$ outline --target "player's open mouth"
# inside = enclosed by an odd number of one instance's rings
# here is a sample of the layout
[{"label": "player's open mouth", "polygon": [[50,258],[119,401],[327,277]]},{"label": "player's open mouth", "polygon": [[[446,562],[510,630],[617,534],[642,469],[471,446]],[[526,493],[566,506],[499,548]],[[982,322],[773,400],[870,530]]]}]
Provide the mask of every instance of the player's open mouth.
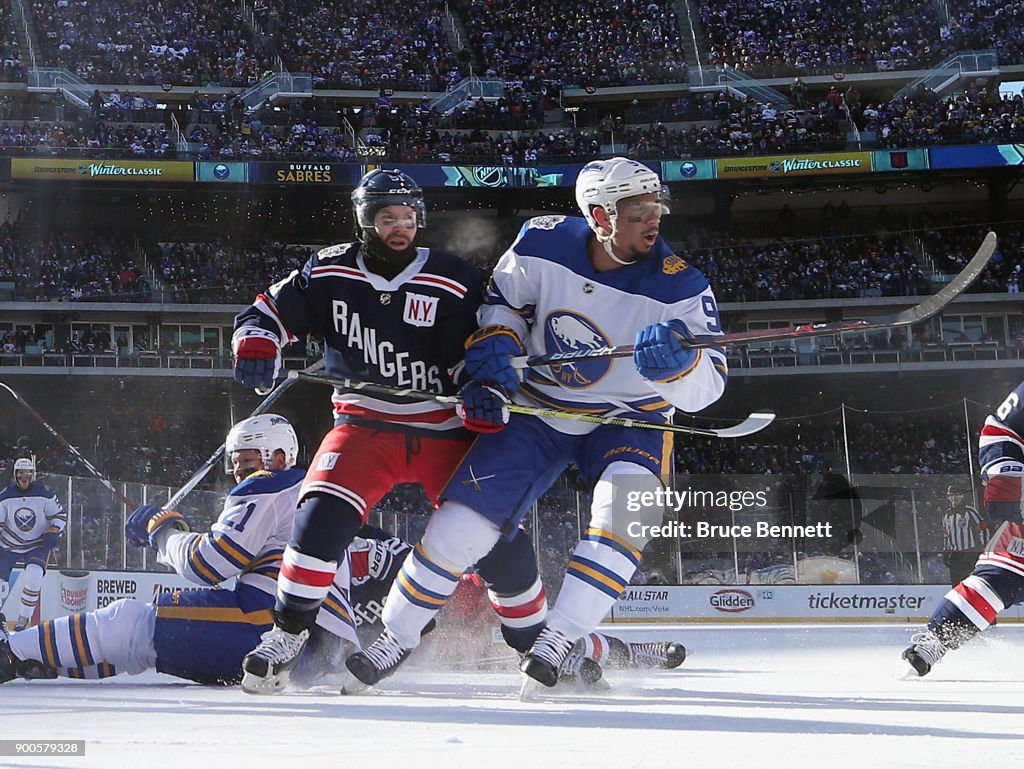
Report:
[{"label": "player's open mouth", "polygon": [[657,232],[644,234],[643,238],[645,242],[648,246],[653,246],[657,238],[658,234]]}]

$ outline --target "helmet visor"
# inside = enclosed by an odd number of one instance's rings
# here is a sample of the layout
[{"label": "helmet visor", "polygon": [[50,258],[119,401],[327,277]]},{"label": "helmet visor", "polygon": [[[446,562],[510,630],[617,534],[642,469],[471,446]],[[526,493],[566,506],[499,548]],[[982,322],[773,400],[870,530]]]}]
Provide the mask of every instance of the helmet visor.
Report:
[{"label": "helmet visor", "polygon": [[649,196],[637,196],[622,199],[617,202],[617,215],[627,222],[637,224],[655,220],[671,213],[671,198],[667,189],[663,187],[655,196],[654,200],[641,200],[640,198]]}]

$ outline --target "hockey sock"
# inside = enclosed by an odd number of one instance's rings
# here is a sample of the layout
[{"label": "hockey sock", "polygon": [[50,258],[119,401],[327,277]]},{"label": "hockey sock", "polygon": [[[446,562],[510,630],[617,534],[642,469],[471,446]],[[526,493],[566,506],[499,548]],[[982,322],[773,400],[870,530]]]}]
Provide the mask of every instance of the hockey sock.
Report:
[{"label": "hockey sock", "polygon": [[276,624],[287,632],[296,633],[313,626],[317,612],[327,595],[333,582],[338,566],[338,561],[327,561],[298,552],[289,545],[285,550],[278,578],[274,613]]},{"label": "hockey sock", "polygon": [[445,604],[458,585],[461,573],[491,551],[501,535],[496,525],[464,505],[450,501],[443,504],[432,516],[420,542],[405,560],[389,592],[382,615],[386,627],[404,649],[414,649],[420,642],[422,630]]},{"label": "hockey sock", "polygon": [[983,575],[974,573],[955,586],[946,594],[929,621],[929,628],[934,630],[947,648],[956,648],[992,623],[1007,604],[1002,583],[1021,580],[1017,576],[989,567],[982,567]]},{"label": "hockey sock", "polygon": [[631,655],[628,645],[620,639],[600,633],[595,632],[584,636],[585,652],[586,656],[602,667],[609,667],[620,669],[629,667],[631,662]]},{"label": "hockey sock", "polygon": [[320,493],[307,495],[301,502],[295,516],[292,541],[285,550],[279,575],[275,605],[275,623],[287,632],[296,633],[313,626],[320,607],[327,596],[346,548],[351,544],[362,522],[362,518],[353,506],[337,497]]},{"label": "hockey sock", "polygon": [[605,616],[636,570],[641,553],[623,538],[603,529],[589,528],[584,534],[572,553],[558,598],[549,618],[548,627],[561,632],[571,639],[589,634]]},{"label": "hockey sock", "polygon": [[59,671],[61,675],[82,678],[104,678],[122,672],[135,674],[154,667],[156,663],[156,654],[153,648],[155,614],[152,605],[132,599],[121,599],[95,612],[80,613],[42,622],[38,626],[12,635],[10,643],[15,656],[22,660],[36,660]]},{"label": "hockey sock", "polygon": [[501,623],[501,631],[506,644],[516,651],[524,653],[529,650],[544,626],[548,610],[546,594],[540,579],[531,538],[519,528],[511,539],[501,538],[489,553],[476,564],[477,572],[487,584],[489,600]]},{"label": "hockey sock", "polygon": [[39,602],[40,590],[44,572],[42,568],[36,563],[28,563],[25,568],[23,576],[23,582],[19,612],[19,620],[31,618]]},{"label": "hockey sock", "polygon": [[538,577],[525,591],[509,595],[501,594],[488,589],[488,598],[501,623],[501,631],[506,644],[515,650],[524,653],[528,651],[544,626],[548,611],[546,592]]}]

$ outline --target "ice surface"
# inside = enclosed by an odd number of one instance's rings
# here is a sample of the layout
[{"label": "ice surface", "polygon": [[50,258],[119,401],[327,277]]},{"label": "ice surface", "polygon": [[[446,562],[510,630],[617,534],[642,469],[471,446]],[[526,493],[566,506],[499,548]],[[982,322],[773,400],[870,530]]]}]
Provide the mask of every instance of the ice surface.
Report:
[{"label": "ice surface", "polygon": [[775,767],[966,768],[1024,758],[1024,665],[1024,627],[998,626],[968,647],[948,654],[926,679],[905,679],[899,655],[915,627],[870,625],[702,627],[608,629],[619,635],[681,639],[692,653],[680,669],[642,674],[609,671],[610,692],[564,697],[529,704],[518,701],[519,676],[514,672],[402,672],[370,694],[342,697],[327,689],[262,698],[245,695],[237,688],[206,688],[154,673],[101,681],[16,681],[0,687],[0,739],[85,739],[85,757],[0,758],[0,766],[217,769],[224,767],[411,769],[426,767],[493,769],[501,767],[717,769]]}]

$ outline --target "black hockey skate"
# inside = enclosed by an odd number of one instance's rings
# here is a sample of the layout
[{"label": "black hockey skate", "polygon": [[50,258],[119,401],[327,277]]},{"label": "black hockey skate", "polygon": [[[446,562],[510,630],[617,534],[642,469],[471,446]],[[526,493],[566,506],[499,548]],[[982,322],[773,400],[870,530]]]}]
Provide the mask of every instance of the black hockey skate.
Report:
[{"label": "black hockey skate", "polygon": [[17,660],[11,651],[6,617],[0,612],[0,684],[5,683],[16,677],[16,672]]},{"label": "black hockey skate", "polygon": [[309,629],[304,629],[298,634],[289,633],[276,625],[262,635],[260,644],[245,656],[242,663],[243,676],[241,689],[250,694],[273,694],[281,691],[287,686],[291,671],[297,664],[301,653],[309,637]]},{"label": "black hockey skate", "polygon": [[585,643],[581,638],[576,643],[560,668],[557,689],[582,690],[607,689],[608,685],[603,679],[603,671],[599,664],[585,654]]},{"label": "black hockey skate", "polygon": [[927,675],[935,664],[945,655],[947,649],[939,638],[932,630],[916,634],[911,637],[911,645],[902,654],[902,658],[908,662],[920,678]]},{"label": "black hockey skate", "polygon": [[7,621],[3,614],[0,614],[0,684],[8,682],[17,677],[28,679],[54,679],[58,677],[58,671],[38,660],[20,660],[14,655],[10,645],[10,637],[7,627]]},{"label": "black hockey skate", "polygon": [[558,683],[559,673],[566,659],[574,647],[574,642],[558,631],[545,627],[541,632],[522,662],[520,669],[527,676],[548,687],[553,687]]},{"label": "black hockey skate", "polygon": [[413,650],[402,647],[391,633],[386,628],[377,639],[367,648],[350,656],[345,663],[349,671],[360,681],[369,686],[375,685],[381,680],[393,674]]},{"label": "black hockey skate", "polygon": [[651,668],[672,669],[681,665],[686,658],[687,653],[686,648],[679,642],[647,642],[645,643],[629,643],[629,648],[632,666],[639,668]]}]

